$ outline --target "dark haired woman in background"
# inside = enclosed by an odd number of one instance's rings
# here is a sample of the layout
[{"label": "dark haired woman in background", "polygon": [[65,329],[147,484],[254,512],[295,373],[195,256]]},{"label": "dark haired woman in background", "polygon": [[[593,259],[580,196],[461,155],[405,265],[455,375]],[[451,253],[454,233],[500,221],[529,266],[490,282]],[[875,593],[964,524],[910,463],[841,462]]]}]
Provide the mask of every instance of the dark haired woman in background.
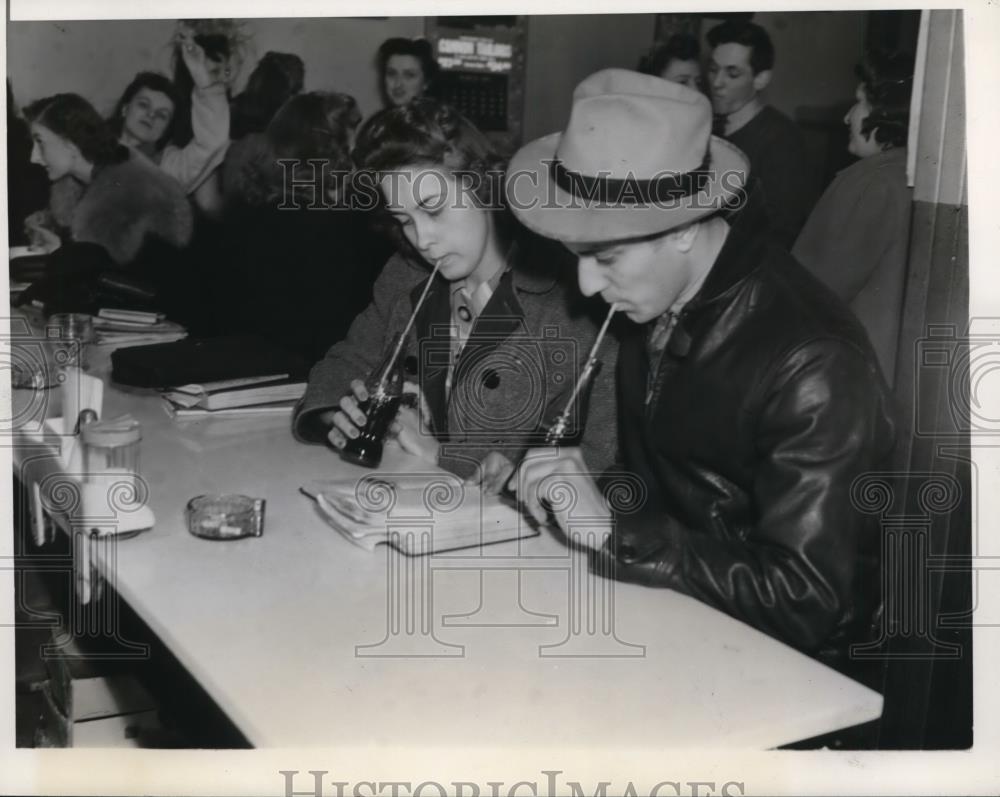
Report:
[{"label": "dark haired woman in background", "polygon": [[861,81],[856,90],[856,101],[843,120],[849,128],[849,152],[861,160],[839,173],[819,201],[793,247],[796,258],[847,302],[867,329],[887,381],[892,385],[895,368],[908,250],[912,193],[906,182],[907,141],[914,59],[906,54],[872,53],[858,71]]},{"label": "dark haired woman in background", "polygon": [[[169,175],[178,181],[186,193],[196,193],[222,161],[229,141],[229,109],[223,70],[211,62],[203,48],[195,41],[192,30],[181,24],[177,34],[178,56],[189,79],[186,94],[166,77],[154,72],[139,72],[123,93],[108,121],[122,143],[144,154]],[[182,127],[191,132],[180,145],[175,138],[178,129]]]},{"label": "dark haired woman in background", "polygon": [[688,34],[674,34],[661,46],[657,48],[647,57],[642,60],[639,71],[673,82],[679,83],[700,91],[704,90],[700,57],[700,47],[697,38]]},{"label": "dark haired woman in background", "polygon": [[141,152],[155,162],[161,161],[171,136],[177,102],[174,86],[166,76],[156,72],[143,71],[137,74],[123,92],[108,120],[109,124],[122,143]]},{"label": "dark haired woman in background", "polygon": [[238,201],[243,190],[242,180],[247,164],[258,158],[266,151],[267,141],[265,130],[278,110],[291,98],[302,91],[305,72],[304,63],[298,55],[269,51],[260,60],[248,79],[245,89],[233,99],[231,106],[230,143],[222,167],[222,188],[227,206]]},{"label": "dark haired woman in background", "polygon": [[[320,359],[333,343],[343,338],[352,320],[371,300],[372,285],[391,249],[386,242],[370,231],[363,214],[348,207],[347,189],[353,169],[348,150],[361,116],[353,98],[344,94],[314,92],[293,96],[278,111],[265,131],[266,149],[245,165],[239,184],[241,190],[229,207],[219,237],[219,249],[207,264],[217,284],[214,311],[216,332],[257,333],[312,361]],[[286,170],[279,160],[291,160],[303,165]]]},{"label": "dark haired woman in background", "polygon": [[431,92],[439,71],[439,66],[433,55],[432,45],[426,39],[410,39],[397,37],[385,40],[378,50],[377,61],[381,89],[385,106],[399,106],[404,105]]},{"label": "dark haired woman in background", "polygon": [[124,266],[134,262],[150,237],[175,247],[184,247],[190,239],[192,228],[191,209],[179,185],[145,158],[134,154],[119,143],[104,121],[87,101],[75,94],[59,94],[32,103],[23,111],[30,124],[33,140],[32,161],[44,166],[52,183],[50,205],[52,230],[64,240],[95,243],[101,246],[116,264]]},{"label": "dark haired woman in background", "polygon": [[[596,308],[578,293],[569,253],[556,244],[534,237],[516,223],[503,203],[504,164],[479,130],[449,107],[427,98],[378,112],[361,129],[354,154],[361,176],[370,176],[379,214],[391,225],[399,251],[385,266],[374,288],[374,300],[353,323],[346,339],[333,347],[311,373],[308,389],[294,415],[293,430],[299,439],[342,447],[364,421],[356,402],[366,398],[362,382],[378,364],[394,336],[401,333],[425,287],[429,291],[406,342],[409,379],[418,383],[424,418],[408,407],[398,411],[395,429],[403,449],[429,463],[444,465],[462,476],[478,475],[490,489],[499,490],[530,443],[565,405],[579,364],[595,338],[597,327],[588,311]],[[594,467],[609,465],[615,453],[614,367],[609,367],[594,387],[584,446]],[[616,349],[609,340],[605,355],[613,361]],[[438,270],[428,286],[430,270]]]},{"label": "dark haired woman in background", "polygon": [[249,134],[263,132],[277,111],[288,99],[302,91],[304,83],[305,69],[302,59],[294,54],[268,51],[259,61],[249,77],[243,91],[234,98],[231,105],[230,137],[234,142]]}]

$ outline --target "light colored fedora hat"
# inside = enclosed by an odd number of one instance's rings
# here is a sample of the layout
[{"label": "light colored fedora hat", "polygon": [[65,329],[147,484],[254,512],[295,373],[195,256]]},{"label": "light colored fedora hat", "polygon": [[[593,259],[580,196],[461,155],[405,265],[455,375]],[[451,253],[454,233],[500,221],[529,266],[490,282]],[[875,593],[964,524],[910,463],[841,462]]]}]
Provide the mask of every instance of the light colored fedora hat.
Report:
[{"label": "light colored fedora hat", "polygon": [[521,147],[510,163],[506,186],[509,206],[521,222],[539,234],[566,242],[601,242],[649,236],[681,226],[713,213],[734,199],[745,184],[750,169],[746,156],[733,145],[711,134],[712,108],[706,96],[682,85],[623,69],[607,69],[589,76],[577,86],[566,132],[549,135]]}]

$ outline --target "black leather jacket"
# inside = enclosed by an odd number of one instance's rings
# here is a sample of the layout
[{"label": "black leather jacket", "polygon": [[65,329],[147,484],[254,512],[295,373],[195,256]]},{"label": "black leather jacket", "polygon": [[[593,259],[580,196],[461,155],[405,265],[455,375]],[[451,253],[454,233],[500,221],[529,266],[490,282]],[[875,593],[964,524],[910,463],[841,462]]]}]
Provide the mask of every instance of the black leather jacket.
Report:
[{"label": "black leather jacket", "polygon": [[643,479],[648,493],[641,509],[616,513],[616,530],[597,565],[613,568],[618,579],[675,589],[697,598],[800,649],[836,665],[849,643],[865,635],[879,600],[877,527],[851,506],[851,484],[859,475],[876,469],[891,450],[894,433],[892,401],[865,333],[847,307],[809,274],[788,253],[768,245],[759,205],[753,201],[734,218],[725,244],[699,293],[686,305],[661,360],[653,400],[645,406],[648,369],[645,327],[635,327],[620,349],[618,373],[621,444],[627,470]]}]

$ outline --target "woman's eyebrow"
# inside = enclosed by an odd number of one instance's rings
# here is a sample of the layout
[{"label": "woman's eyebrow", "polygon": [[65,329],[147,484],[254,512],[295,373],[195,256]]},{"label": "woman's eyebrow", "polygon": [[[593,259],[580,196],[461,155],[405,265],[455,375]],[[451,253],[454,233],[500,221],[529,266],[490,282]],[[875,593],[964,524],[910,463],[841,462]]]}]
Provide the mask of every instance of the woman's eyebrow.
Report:
[{"label": "woman's eyebrow", "polygon": [[431,205],[435,205],[443,194],[439,193],[437,194],[432,194],[422,198],[417,201],[417,206],[426,210]]}]

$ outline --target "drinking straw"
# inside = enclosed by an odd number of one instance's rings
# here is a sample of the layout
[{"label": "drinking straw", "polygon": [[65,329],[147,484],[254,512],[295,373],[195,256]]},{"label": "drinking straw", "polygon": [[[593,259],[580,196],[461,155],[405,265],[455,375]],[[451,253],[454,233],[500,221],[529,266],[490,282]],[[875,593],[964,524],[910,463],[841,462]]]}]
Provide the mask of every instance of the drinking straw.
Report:
[{"label": "drinking straw", "polygon": [[440,259],[435,265],[427,282],[401,334],[394,350],[381,375],[375,392],[380,395],[385,393],[385,383],[400,353],[417,314],[427,295],[440,266]]},{"label": "drinking straw", "polygon": [[590,372],[596,364],[598,351],[613,316],[617,309],[617,304],[612,304],[606,317],[592,346],[584,366],[564,409],[559,418],[564,419],[568,418],[577,397]]}]

